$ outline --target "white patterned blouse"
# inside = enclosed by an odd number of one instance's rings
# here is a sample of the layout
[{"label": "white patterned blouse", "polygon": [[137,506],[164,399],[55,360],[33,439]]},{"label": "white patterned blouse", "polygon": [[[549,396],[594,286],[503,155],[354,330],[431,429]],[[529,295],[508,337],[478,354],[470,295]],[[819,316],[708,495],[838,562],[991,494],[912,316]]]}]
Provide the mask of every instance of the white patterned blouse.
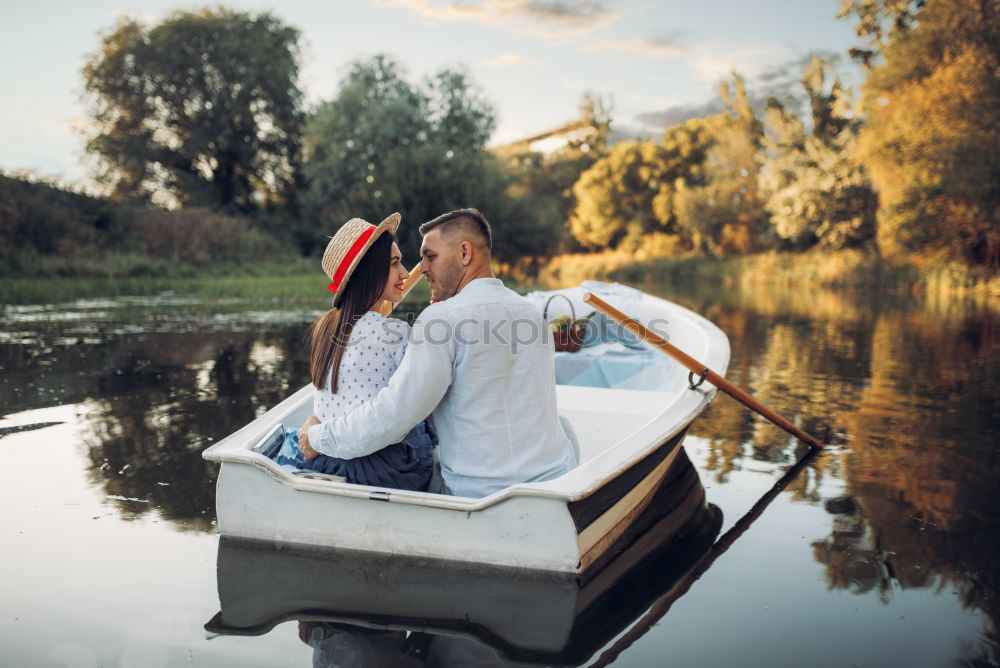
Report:
[{"label": "white patterned blouse", "polygon": [[325,388],[314,393],[313,414],[322,422],[342,415],[374,398],[378,391],[386,386],[402,360],[408,341],[411,326],[398,319],[385,317],[373,311],[368,311],[354,325],[339,366],[338,391],[335,395],[330,389],[332,374],[328,375]]}]

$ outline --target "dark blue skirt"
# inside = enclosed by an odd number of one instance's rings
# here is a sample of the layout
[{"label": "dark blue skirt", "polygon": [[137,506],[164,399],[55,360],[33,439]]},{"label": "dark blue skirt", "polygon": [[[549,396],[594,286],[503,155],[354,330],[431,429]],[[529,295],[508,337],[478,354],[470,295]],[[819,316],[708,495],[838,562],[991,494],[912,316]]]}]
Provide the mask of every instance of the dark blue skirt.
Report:
[{"label": "dark blue skirt", "polygon": [[300,470],[312,471],[345,477],[348,483],[417,491],[426,491],[433,473],[433,449],[438,443],[437,433],[432,423],[425,420],[413,427],[401,442],[395,443],[367,456],[351,459],[343,459],[320,454],[309,462],[303,459],[298,444],[298,430],[286,430],[284,442],[273,460],[280,465]]}]

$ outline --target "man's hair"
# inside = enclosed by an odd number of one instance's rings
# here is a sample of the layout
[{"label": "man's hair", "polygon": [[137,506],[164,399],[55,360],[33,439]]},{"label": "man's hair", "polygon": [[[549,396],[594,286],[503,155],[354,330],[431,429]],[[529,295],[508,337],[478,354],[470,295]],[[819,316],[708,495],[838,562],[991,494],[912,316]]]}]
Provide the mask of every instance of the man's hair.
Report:
[{"label": "man's hair", "polygon": [[446,213],[422,224],[419,228],[420,235],[424,236],[432,230],[441,228],[443,234],[460,229],[470,232],[479,237],[484,243],[487,249],[491,251],[492,247],[492,233],[490,225],[483,214],[476,208],[463,208]]}]

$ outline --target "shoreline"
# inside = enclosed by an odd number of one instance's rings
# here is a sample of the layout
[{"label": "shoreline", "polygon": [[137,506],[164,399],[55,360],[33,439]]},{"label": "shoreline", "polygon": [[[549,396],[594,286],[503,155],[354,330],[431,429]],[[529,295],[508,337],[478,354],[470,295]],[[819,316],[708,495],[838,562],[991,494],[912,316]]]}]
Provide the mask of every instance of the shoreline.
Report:
[{"label": "shoreline", "polygon": [[748,289],[768,287],[845,290],[874,290],[885,293],[932,294],[985,297],[1000,297],[1000,274],[992,275],[953,263],[922,266],[890,262],[869,251],[853,250],[797,253],[772,251],[750,255],[721,258],[700,256],[656,257],[646,255],[640,250],[635,253],[613,251],[591,254],[566,254],[547,259],[534,281],[548,288],[574,284],[586,279],[619,281],[626,283],[681,283],[714,282],[726,287]]},{"label": "shoreline", "polygon": [[[854,250],[831,253],[786,253],[772,252],[729,258],[696,257],[645,257],[641,250],[633,254],[617,251],[589,254],[565,254],[546,259],[533,274],[512,267],[498,273],[510,284],[522,289],[552,289],[591,280],[617,281],[629,284],[685,284],[710,283],[733,289],[787,288],[796,289],[822,288],[837,291],[872,290],[887,294],[931,294],[947,296],[967,296],[990,299],[1000,297],[1000,275],[992,276],[954,264],[918,266],[890,263],[872,253]],[[180,297],[227,298],[312,304],[322,309],[327,301],[326,277],[309,263],[296,261],[277,264],[260,264],[248,268],[253,274],[238,274],[236,268],[206,276],[167,276],[5,277],[0,283],[0,306],[61,303],[82,299],[132,296],[153,297],[165,294]],[[429,301],[426,283],[420,282],[406,302]]]},{"label": "shoreline", "polygon": [[[0,307],[64,303],[89,299],[128,297],[165,297],[244,300],[258,301],[263,305],[292,303],[319,309],[329,308],[330,294],[327,289],[329,279],[320,272],[312,271],[306,274],[240,276],[211,276],[199,278],[155,277],[28,278],[6,279],[0,282]],[[425,281],[420,281],[403,303],[428,303],[429,291]]]}]

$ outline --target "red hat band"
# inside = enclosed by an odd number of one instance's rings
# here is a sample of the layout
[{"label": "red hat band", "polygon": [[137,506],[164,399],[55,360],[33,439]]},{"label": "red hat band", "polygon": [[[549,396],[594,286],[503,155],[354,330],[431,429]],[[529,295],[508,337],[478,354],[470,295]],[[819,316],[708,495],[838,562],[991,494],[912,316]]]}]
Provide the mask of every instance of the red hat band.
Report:
[{"label": "red hat band", "polygon": [[348,270],[357,256],[362,250],[374,232],[377,226],[371,224],[369,228],[360,234],[336,269],[332,281],[327,288],[332,292],[336,294]]}]

